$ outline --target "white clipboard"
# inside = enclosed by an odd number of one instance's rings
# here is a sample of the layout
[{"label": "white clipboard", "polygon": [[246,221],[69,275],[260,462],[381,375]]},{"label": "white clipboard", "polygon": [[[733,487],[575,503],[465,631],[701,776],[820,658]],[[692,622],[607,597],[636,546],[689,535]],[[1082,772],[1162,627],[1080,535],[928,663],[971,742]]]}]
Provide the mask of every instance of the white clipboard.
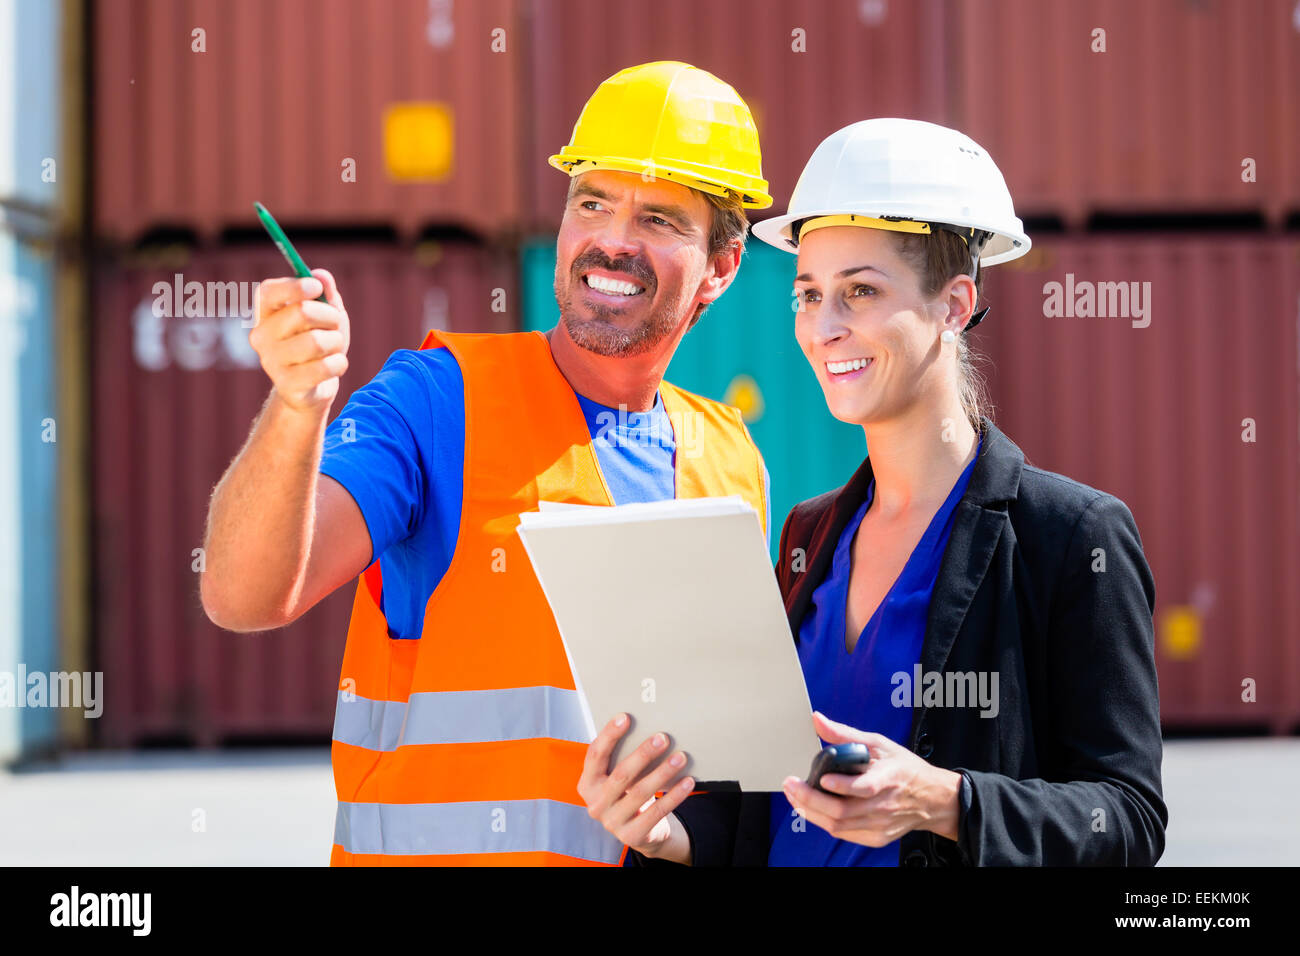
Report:
[{"label": "white clipboard", "polygon": [[549,506],[522,515],[518,532],[558,624],[583,710],[590,740],[616,713],[628,712],[633,724],[613,758],[658,730],[669,734],[672,748],[688,753],[687,772],[700,784],[778,793],[786,776],[804,775],[821,745],[812,723],[809,697],[757,513],[740,497],[683,499],[609,507]]}]

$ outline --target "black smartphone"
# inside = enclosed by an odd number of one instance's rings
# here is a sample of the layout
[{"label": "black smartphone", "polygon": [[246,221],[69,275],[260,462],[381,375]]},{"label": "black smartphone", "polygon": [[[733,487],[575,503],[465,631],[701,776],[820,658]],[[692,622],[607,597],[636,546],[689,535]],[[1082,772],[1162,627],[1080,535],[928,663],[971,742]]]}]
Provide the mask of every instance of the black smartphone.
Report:
[{"label": "black smartphone", "polygon": [[866,745],[861,743],[844,743],[826,747],[815,756],[806,782],[811,786],[824,792],[830,792],[820,786],[820,778],[827,773],[838,773],[856,775],[865,772],[869,764],[870,754]]}]

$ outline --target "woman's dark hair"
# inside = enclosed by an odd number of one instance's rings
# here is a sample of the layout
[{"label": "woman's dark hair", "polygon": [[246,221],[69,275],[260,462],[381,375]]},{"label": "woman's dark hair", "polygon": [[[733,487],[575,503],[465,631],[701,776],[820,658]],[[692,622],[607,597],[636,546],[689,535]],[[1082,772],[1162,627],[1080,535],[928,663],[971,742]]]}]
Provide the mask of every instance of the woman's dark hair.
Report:
[{"label": "woman's dark hair", "polygon": [[[971,255],[965,240],[951,230],[938,228],[929,234],[917,234],[893,232],[898,252],[918,274],[923,293],[931,298],[951,279],[960,275],[970,275],[972,271]],[[982,429],[981,417],[993,418],[993,408],[986,391],[985,382],[979,366],[985,359],[971,349],[967,334],[959,333],[956,341],[960,400],[968,420],[978,435]],[[982,284],[982,270],[976,270],[975,282],[978,299]]]}]

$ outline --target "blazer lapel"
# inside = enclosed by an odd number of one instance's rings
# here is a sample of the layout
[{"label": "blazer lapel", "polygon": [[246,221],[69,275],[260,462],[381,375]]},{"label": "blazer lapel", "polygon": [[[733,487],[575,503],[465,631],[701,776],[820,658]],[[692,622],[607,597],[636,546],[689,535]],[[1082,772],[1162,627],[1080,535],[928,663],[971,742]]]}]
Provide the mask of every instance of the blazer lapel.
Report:
[{"label": "blazer lapel", "polygon": [[[869,456],[862,463],[851,479],[840,489],[831,506],[825,510],[815,524],[806,546],[806,567],[796,578],[786,597],[785,606],[794,639],[797,645],[801,622],[816,588],[825,578],[832,560],[836,544],[845,527],[865,498],[873,477]],[[789,561],[792,556],[782,555],[780,560]]]},{"label": "blazer lapel", "polygon": [[921,659],[923,673],[942,671],[976,592],[983,580],[1007,521],[1006,502],[1016,499],[1024,459],[1022,451],[985,417],[985,440],[965,493],[955,509],[952,529],[942,560],[930,602]]}]

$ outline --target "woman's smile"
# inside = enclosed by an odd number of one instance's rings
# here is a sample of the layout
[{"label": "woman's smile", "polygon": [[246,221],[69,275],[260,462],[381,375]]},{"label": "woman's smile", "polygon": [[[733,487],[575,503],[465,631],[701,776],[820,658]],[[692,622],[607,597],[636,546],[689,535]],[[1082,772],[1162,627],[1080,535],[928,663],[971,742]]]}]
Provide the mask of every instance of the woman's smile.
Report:
[{"label": "woman's smile", "polygon": [[857,358],[835,361],[826,361],[824,365],[827,375],[828,382],[839,384],[852,382],[864,377],[874,362],[874,357],[869,358]]}]

